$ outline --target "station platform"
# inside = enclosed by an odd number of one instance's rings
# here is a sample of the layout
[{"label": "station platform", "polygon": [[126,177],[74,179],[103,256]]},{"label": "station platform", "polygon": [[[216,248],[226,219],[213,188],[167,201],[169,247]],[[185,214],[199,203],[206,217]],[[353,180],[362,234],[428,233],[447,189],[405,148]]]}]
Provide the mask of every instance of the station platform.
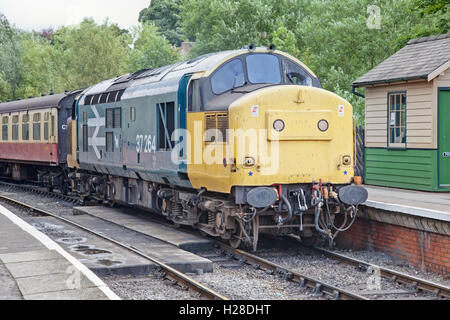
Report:
[{"label": "station platform", "polygon": [[450,193],[436,192],[429,192],[410,190],[382,187],[363,185],[368,190],[369,196],[368,201],[364,205],[368,207],[394,212],[404,213],[409,215],[427,218],[450,222]]},{"label": "station platform", "polygon": [[0,300],[119,300],[118,296],[110,290],[106,284],[84,265],[73,257],[47,236],[0,205]]}]

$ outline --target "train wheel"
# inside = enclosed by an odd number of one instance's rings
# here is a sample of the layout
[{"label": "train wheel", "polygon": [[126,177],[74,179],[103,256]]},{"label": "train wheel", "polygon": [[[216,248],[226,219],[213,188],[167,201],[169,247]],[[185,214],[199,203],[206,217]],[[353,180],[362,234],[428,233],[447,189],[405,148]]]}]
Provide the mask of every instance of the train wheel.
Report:
[{"label": "train wheel", "polygon": [[240,246],[242,241],[243,231],[241,224],[238,220],[235,220],[235,225],[236,227],[233,232],[229,241],[230,246],[236,249]]}]

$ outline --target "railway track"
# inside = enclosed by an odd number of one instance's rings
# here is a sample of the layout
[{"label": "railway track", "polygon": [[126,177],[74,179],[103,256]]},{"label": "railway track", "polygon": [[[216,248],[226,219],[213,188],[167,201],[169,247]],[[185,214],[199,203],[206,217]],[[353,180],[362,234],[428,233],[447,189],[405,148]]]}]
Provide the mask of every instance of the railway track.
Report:
[{"label": "railway track", "polygon": [[450,287],[444,286],[443,285],[426,280],[403,273],[353,258],[321,248],[315,247],[309,248],[324,255],[332,259],[341,261],[349,265],[352,265],[361,269],[366,269],[371,267],[380,271],[380,276],[398,283],[412,287],[416,290],[433,294],[440,298],[446,299],[450,299]]},{"label": "railway track", "polygon": [[[273,275],[279,276],[283,279],[298,283],[300,287],[307,288],[314,292],[317,296],[322,295],[331,299],[346,300],[369,300],[368,298],[355,293],[329,284],[325,282],[303,274],[296,272],[258,256],[239,249],[235,249],[217,240],[217,245],[230,259],[239,261],[240,263],[249,265]],[[201,294],[205,299],[211,299],[228,300],[227,298],[208,288],[186,275],[149,256],[131,245],[125,244],[105,236],[63,217],[57,215],[10,198],[0,195],[0,200],[22,207],[36,214],[51,216],[82,229],[88,232],[114,243],[159,265],[164,271],[167,277],[174,282],[178,282],[181,286],[186,287]],[[382,267],[321,248],[315,247],[303,247],[306,249],[312,250],[328,257],[359,268],[364,269],[371,267],[379,269],[382,277],[413,288],[417,291],[420,291],[432,294],[439,298],[450,299],[450,288],[439,284],[403,273]],[[70,202],[76,202],[77,198],[63,195],[49,191],[45,192],[38,188],[25,185],[19,185],[11,183],[0,182],[0,185],[11,187],[51,197],[55,197]],[[146,217],[159,223],[174,227],[163,220]]]},{"label": "railway track", "polygon": [[253,268],[262,270],[269,274],[280,276],[282,279],[298,283],[301,288],[306,288],[312,291],[317,296],[326,296],[330,299],[337,300],[370,300],[365,297],[352,292],[329,284],[325,282],[294,271],[245,251],[233,248],[219,241],[216,242],[218,246],[233,259],[245,264],[251,265]]},{"label": "railway track", "polygon": [[40,195],[44,195],[50,197],[55,198],[69,202],[74,203],[80,203],[81,199],[78,197],[67,195],[65,195],[61,193],[57,193],[36,185],[32,185],[20,184],[2,181],[0,181],[0,185],[3,186],[11,188],[20,190],[29,191]]},{"label": "railway track", "polygon": [[138,249],[133,247],[132,245],[126,244],[106,236],[91,229],[83,226],[68,219],[25,203],[2,195],[0,195],[0,200],[11,205],[22,208],[31,212],[35,215],[50,216],[64,222],[104,239],[119,246],[144,258],[158,265],[163,270],[164,276],[182,287],[198,293],[205,299],[210,300],[229,300],[228,298],[203,285],[185,274],[142,252]]}]

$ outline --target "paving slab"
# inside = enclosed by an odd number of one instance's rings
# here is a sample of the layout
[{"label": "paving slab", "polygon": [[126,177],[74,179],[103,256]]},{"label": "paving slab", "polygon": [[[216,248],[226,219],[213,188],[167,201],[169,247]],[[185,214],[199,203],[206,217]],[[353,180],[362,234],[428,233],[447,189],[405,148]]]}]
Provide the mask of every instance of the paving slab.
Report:
[{"label": "paving slab", "polygon": [[15,278],[36,276],[50,274],[66,273],[72,266],[72,264],[62,257],[58,259],[46,260],[31,261],[25,262],[9,263],[8,268],[11,275]]},{"label": "paving slab", "polygon": [[[105,284],[88,269],[64,250],[55,242],[32,226],[0,205],[0,299],[85,299],[119,299]],[[84,291],[89,287],[91,291]]]},{"label": "paving slab", "polygon": [[43,250],[30,251],[11,253],[0,254],[0,259],[6,264],[12,263],[27,262],[35,261],[52,260],[62,258],[60,254],[54,250],[42,249]]},{"label": "paving slab", "polygon": [[28,296],[28,295],[45,293],[78,289],[91,288],[98,288],[86,276],[73,270],[73,272],[53,274],[47,274],[36,276],[19,278],[15,278],[20,290],[24,297]]},{"label": "paving slab", "polygon": [[415,216],[423,217],[443,221],[450,222],[450,192],[425,192],[412,190],[408,190],[384,187],[363,185],[368,190],[369,196],[368,201],[364,205],[368,207],[390,211],[403,213]]},{"label": "paving slab", "polygon": [[23,296],[27,300],[106,300],[107,298],[103,295],[95,288],[84,288],[79,290],[69,290],[52,292],[33,294]]},{"label": "paving slab", "polygon": [[102,206],[93,206],[91,207],[74,207],[73,209],[75,214],[86,214],[127,227],[128,228],[171,244],[180,248],[194,253],[208,250],[214,247],[214,242],[209,239],[169,227],[149,220],[134,214],[135,209],[125,208],[109,208]]},{"label": "paving slab", "polygon": [[12,276],[4,264],[0,262],[0,300],[22,300],[23,298],[17,285],[17,284]]}]

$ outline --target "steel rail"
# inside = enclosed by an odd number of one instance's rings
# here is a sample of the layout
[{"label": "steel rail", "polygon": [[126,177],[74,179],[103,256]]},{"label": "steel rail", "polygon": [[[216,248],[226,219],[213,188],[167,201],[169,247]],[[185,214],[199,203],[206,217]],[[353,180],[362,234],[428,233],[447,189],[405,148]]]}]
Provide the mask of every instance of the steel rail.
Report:
[{"label": "steel rail", "polygon": [[26,185],[1,181],[0,180],[0,185],[8,187],[16,188],[21,190],[30,191],[37,194],[45,195],[58,198],[66,201],[75,203],[80,201],[80,198],[63,194],[45,190],[42,189],[45,187],[34,186],[30,185]]},{"label": "steel rail", "polygon": [[322,281],[299,273],[262,258],[239,249],[235,249],[219,241],[217,241],[218,246],[223,250],[238,258],[248,264],[252,265],[256,268],[261,269],[265,269],[274,274],[281,275],[284,279],[299,283],[301,287],[307,287],[314,291],[315,294],[320,295],[324,294],[335,300],[371,300],[365,297],[335,286],[326,283]]},{"label": "steel rail", "polygon": [[338,260],[350,265],[353,265],[359,267],[367,268],[371,267],[380,270],[380,275],[385,278],[390,279],[404,285],[412,286],[417,291],[422,291],[434,294],[438,297],[448,299],[450,299],[450,287],[446,286],[410,275],[370,263],[321,248],[315,247],[310,247],[310,248],[327,256],[335,260]]},{"label": "steel rail", "polygon": [[158,265],[163,271],[164,269],[165,276],[183,287],[184,286],[192,290],[201,294],[205,299],[212,300],[229,300],[228,298],[207,287],[183,273],[169,266],[155,258],[148,255],[139,249],[111,238],[86,227],[61,216],[52,213],[32,206],[17,200],[1,195],[0,194],[0,199],[10,204],[30,210],[41,215],[50,216],[88,232],[96,236],[100,237],[140,256]]}]

